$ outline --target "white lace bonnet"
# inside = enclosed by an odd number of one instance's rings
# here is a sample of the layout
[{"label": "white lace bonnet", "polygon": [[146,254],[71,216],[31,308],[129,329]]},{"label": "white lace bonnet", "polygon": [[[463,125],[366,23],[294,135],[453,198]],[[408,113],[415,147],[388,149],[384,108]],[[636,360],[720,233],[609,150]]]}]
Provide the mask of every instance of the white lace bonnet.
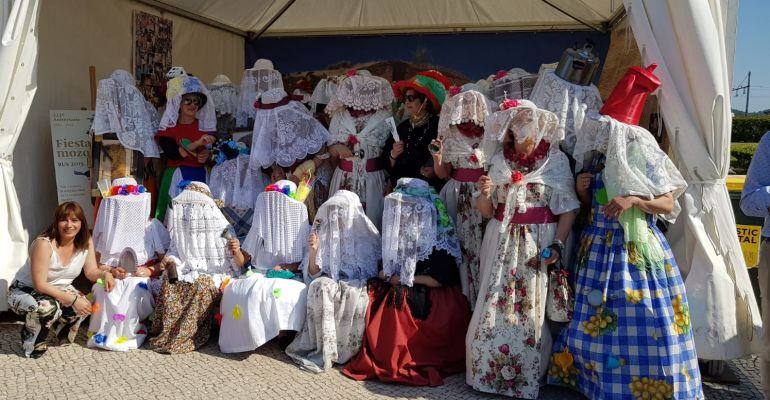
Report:
[{"label": "white lace bonnet", "polygon": [[383,109],[391,106],[395,98],[391,84],[386,79],[372,75],[367,70],[359,70],[357,71],[351,71],[339,84],[336,94],[327,106],[325,111],[330,114],[347,107],[357,110],[369,111]]}]

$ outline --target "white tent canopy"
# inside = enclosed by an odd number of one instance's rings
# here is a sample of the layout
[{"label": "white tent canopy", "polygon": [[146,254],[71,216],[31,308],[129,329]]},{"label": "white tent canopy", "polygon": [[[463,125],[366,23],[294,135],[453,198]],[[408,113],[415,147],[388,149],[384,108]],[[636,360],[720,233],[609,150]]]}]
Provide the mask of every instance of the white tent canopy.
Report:
[{"label": "white tent canopy", "polygon": [[[142,2],[174,7],[221,23],[244,32],[259,32],[269,25],[264,36],[363,34],[388,33],[443,32],[558,29],[585,29],[584,23],[600,30],[622,7],[622,3],[616,0],[386,0],[218,0],[155,0]],[[270,21],[279,16],[271,26]]]}]

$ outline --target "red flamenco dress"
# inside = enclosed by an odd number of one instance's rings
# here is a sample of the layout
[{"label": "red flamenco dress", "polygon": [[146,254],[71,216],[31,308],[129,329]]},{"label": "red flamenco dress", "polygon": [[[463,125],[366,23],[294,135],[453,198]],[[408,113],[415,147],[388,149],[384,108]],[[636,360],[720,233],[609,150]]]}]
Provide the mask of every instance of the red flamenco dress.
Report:
[{"label": "red flamenco dress", "polygon": [[343,371],[346,376],[356,380],[378,379],[383,382],[393,382],[416,386],[442,386],[444,376],[465,371],[464,339],[470,318],[469,305],[459,286],[460,280],[455,258],[443,250],[436,250],[426,260],[417,262],[415,275],[427,275],[439,282],[442,286],[433,288],[418,284],[411,287],[401,285],[395,286],[376,278],[369,281],[369,305],[366,316],[366,326],[361,350],[349,363]]}]

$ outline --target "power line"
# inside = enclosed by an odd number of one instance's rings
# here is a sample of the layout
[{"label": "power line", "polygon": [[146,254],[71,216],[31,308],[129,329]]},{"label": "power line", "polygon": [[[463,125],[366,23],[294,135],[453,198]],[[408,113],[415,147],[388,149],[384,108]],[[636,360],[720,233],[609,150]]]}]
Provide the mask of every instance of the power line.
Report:
[{"label": "power line", "polygon": [[[736,88],[732,89],[733,93],[743,89],[746,96],[745,115],[748,115],[749,103],[751,84],[751,71],[749,71],[747,75],[748,81],[747,85],[743,86],[740,86]],[[742,81],[741,81],[740,85],[744,82]],[[744,80],[746,79],[745,77]]]}]

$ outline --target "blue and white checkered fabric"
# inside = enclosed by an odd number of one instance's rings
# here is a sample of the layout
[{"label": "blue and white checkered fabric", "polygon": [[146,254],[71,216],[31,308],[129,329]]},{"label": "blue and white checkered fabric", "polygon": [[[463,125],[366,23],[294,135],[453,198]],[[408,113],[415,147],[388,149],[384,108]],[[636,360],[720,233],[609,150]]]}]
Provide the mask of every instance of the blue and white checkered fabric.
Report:
[{"label": "blue and white checkered fabric", "polygon": [[[594,204],[592,223],[583,231],[575,281],[576,302],[573,320],[556,341],[548,374],[548,383],[575,387],[590,399],[703,399],[703,394],[683,281],[666,239],[650,218],[649,227],[665,252],[665,265],[660,268],[639,269],[630,261],[635,261],[633,251],[630,260],[621,225],[616,220],[605,219],[598,204]],[[597,289],[603,296],[603,302],[597,307],[589,304],[589,293],[597,298]],[[575,362],[568,366],[570,358]]]}]

